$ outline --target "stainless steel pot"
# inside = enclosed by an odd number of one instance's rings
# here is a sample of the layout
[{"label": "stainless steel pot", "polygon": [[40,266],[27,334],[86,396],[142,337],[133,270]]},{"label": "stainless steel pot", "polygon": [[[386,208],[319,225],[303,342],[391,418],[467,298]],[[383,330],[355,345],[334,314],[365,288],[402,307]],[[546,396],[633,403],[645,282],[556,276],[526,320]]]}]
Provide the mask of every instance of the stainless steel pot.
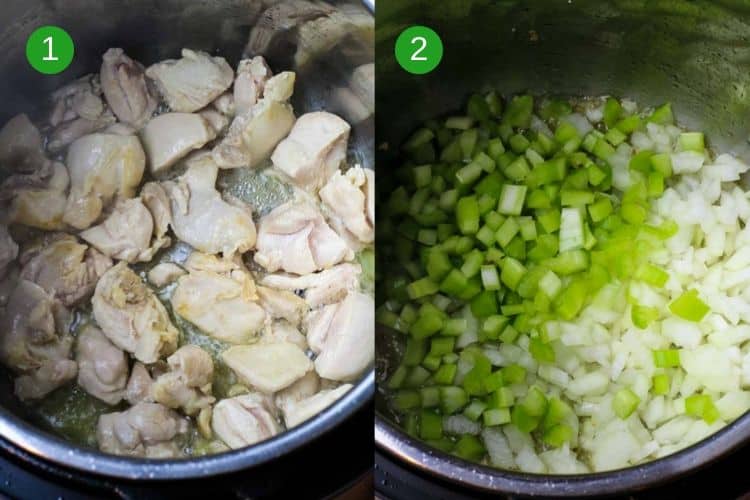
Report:
[{"label": "stainless steel pot", "polygon": [[[750,6],[743,0],[666,0],[648,1],[626,0],[502,0],[459,0],[436,3],[427,0],[403,1],[380,1],[377,14],[376,52],[377,76],[377,160],[380,165],[397,165],[398,146],[420,122],[459,108],[470,92],[489,86],[508,94],[521,91],[569,96],[614,94],[633,98],[642,105],[654,105],[671,100],[680,123],[707,131],[712,145],[750,160]],[[376,395],[376,444],[379,449],[409,466],[447,481],[481,490],[526,495],[553,495],[578,496],[633,491],[671,480],[710,463],[747,442],[750,437],[750,415],[745,415],[718,433],[682,452],[639,466],[616,471],[578,476],[533,475],[505,471],[470,463],[431,449],[398,429],[388,409],[383,391]],[[405,27],[415,24],[429,25],[441,36],[445,49],[441,65],[427,76],[412,76],[399,68],[393,56],[394,40]],[[385,380],[398,361],[399,341],[384,331],[378,331],[378,382]],[[378,193],[389,193],[394,186],[381,174],[378,183]],[[387,274],[387,263],[379,262],[378,274]]]},{"label": "stainless steel pot", "polygon": [[[3,77],[0,81],[0,123],[19,112],[37,109],[50,91],[85,73],[98,72],[101,54],[109,47],[122,47],[131,56],[147,65],[160,59],[178,56],[182,46],[223,55],[235,66],[245,50],[251,28],[263,25],[270,42],[265,47],[264,54],[273,70],[295,69],[298,73],[293,103],[297,113],[321,109],[339,113],[353,124],[349,153],[351,158],[369,167],[373,167],[372,87],[350,78],[354,69],[373,60],[372,27],[332,25],[323,52],[310,52],[311,59],[298,67],[295,62],[299,47],[313,49],[298,39],[295,21],[319,18],[309,2],[293,0],[285,18],[267,9],[282,2],[264,0],[7,0],[0,13],[0,61]],[[333,429],[371,401],[374,391],[374,375],[371,371],[347,394],[317,417],[274,438],[249,448],[202,458],[178,460],[147,460],[118,457],[75,446],[29,423],[28,410],[14,398],[11,378],[0,372],[0,445],[51,463],[85,472],[126,479],[181,479],[232,472],[265,463],[294,451]],[[51,24],[65,28],[75,41],[76,56],[71,67],[61,74],[51,78],[34,72],[25,60],[25,40],[35,27]],[[371,19],[371,10],[357,1],[328,1],[337,9],[346,9]]]}]

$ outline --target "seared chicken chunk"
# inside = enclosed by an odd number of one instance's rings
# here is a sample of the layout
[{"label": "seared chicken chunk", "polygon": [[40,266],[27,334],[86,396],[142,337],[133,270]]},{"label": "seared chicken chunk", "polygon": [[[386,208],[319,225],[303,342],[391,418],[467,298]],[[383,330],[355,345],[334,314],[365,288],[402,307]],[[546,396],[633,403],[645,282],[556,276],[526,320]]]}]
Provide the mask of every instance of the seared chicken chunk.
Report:
[{"label": "seared chicken chunk", "polygon": [[289,404],[283,412],[284,420],[287,428],[291,428],[313,417],[325,409],[332,404],[352,388],[351,384],[344,384],[334,389],[323,390],[313,395],[294,403]]},{"label": "seared chicken chunk", "polygon": [[279,409],[283,413],[294,404],[315,394],[320,390],[321,382],[320,378],[315,370],[311,370],[302,377],[286,388],[277,392],[274,396],[274,400],[275,404]]},{"label": "seared chicken chunk", "polygon": [[290,132],[295,120],[292,108],[286,101],[292,96],[295,78],[295,74],[291,72],[284,72],[267,80],[263,87],[263,97],[246,110],[235,117],[226,135],[214,148],[212,153],[217,165],[222,168],[255,167],[268,158],[276,146]]},{"label": "seared chicken chunk", "polygon": [[0,163],[14,171],[21,171],[26,172],[38,169],[46,160],[43,153],[42,137],[36,126],[31,122],[26,114],[19,114],[9,120],[0,131]]},{"label": "seared chicken chunk", "polygon": [[313,368],[313,364],[301,349],[295,344],[288,342],[280,342],[269,344],[243,345],[231,347],[222,353],[222,359],[235,373],[241,382],[254,387],[260,391],[269,394],[276,392],[287,387],[303,376]]},{"label": "seared chicken chunk", "polygon": [[147,277],[149,282],[153,285],[160,288],[175,282],[178,278],[186,273],[186,271],[176,264],[170,262],[158,264],[149,270]]},{"label": "seared chicken chunk", "polygon": [[190,273],[177,280],[177,286],[170,301],[174,312],[210,335],[223,341],[238,344],[251,342],[263,328],[265,313],[257,303],[257,296],[254,283],[249,273],[242,268],[228,261],[222,262],[212,256],[193,254],[187,264]]},{"label": "seared chicken chunk", "polygon": [[285,320],[277,320],[266,327],[260,339],[260,343],[269,344],[284,342],[288,342],[294,344],[304,351],[308,349],[307,339],[296,327]]},{"label": "seared chicken chunk", "polygon": [[136,128],[142,127],[151,116],[156,108],[157,101],[150,93],[144,74],[144,67],[138,62],[130,58],[119,48],[110,48],[103,56],[103,61],[100,71],[100,79],[103,93],[111,109],[120,121]]},{"label": "seared chicken chunk", "polygon": [[216,400],[211,394],[211,385],[213,377],[213,362],[210,355],[198,346],[192,345],[185,345],[179,349],[167,359],[170,371],[159,376],[154,382],[151,388],[151,394],[155,401],[173,409],[181,408],[188,415],[196,415],[201,409],[209,407]]},{"label": "seared chicken chunk", "polygon": [[293,325],[298,325],[304,314],[309,308],[305,300],[290,291],[284,290],[278,290],[271,288],[259,286],[257,292],[260,299],[260,303],[270,317],[276,319],[278,318],[283,319]]},{"label": "seared chicken chunk", "polygon": [[263,91],[266,81],[273,75],[265,60],[262,56],[257,56],[250,59],[244,59],[239,62],[233,89],[233,95],[236,114],[243,114],[250,110],[252,106],[256,104],[263,94]]},{"label": "seared chicken chunk", "polygon": [[242,448],[259,442],[274,436],[282,430],[275,417],[276,410],[268,396],[251,393],[219,401],[214,408],[211,422],[214,433],[225,443],[233,449]]},{"label": "seared chicken chunk", "polygon": [[134,365],[124,393],[124,397],[131,405],[135,405],[140,402],[153,402],[153,398],[151,389],[153,384],[153,380],[147,368],[141,362],[136,362]]},{"label": "seared chicken chunk", "polygon": [[9,265],[14,261],[18,254],[18,246],[9,234],[7,226],[0,224],[0,279],[4,276]]},{"label": "seared chicken chunk", "polygon": [[361,268],[358,264],[346,264],[338,265],[326,270],[317,273],[300,276],[296,276],[284,274],[273,274],[265,276],[261,281],[261,285],[291,291],[304,291],[304,298],[310,307],[314,309],[322,305],[335,303],[343,299],[349,290],[353,290],[358,287]]},{"label": "seared chicken chunk", "polygon": [[320,191],[320,197],[335,222],[334,227],[340,228],[338,232],[353,236],[357,241],[367,244],[374,242],[374,221],[370,220],[368,206],[367,190],[368,179],[364,169],[360,167],[353,167],[343,174],[339,171],[335,172]]},{"label": "seared chicken chunk", "polygon": [[175,441],[181,434],[185,434],[189,427],[187,420],[181,417],[175,412],[158,403],[140,402],[126,411],[101,415],[97,424],[96,434],[99,450],[112,454],[138,457],[159,458],[167,458],[180,457],[183,453]]},{"label": "seared chicken chunk", "polygon": [[108,207],[115,198],[132,198],[142,178],[145,166],[145,154],[137,137],[112,134],[91,134],[77,140],[69,147],[67,155],[67,166],[69,170],[71,186],[63,221],[78,229],[86,229],[97,221],[103,210]]},{"label": "seared chicken chunk", "polygon": [[314,205],[306,201],[290,201],[276,208],[262,218],[258,227],[257,249],[254,260],[270,272],[281,270],[302,275],[329,268],[345,260],[351,260],[354,256],[353,252],[339,236],[330,228]]},{"label": "seared chicken chunk", "polygon": [[19,259],[22,265],[21,278],[34,282],[40,286],[68,307],[77,305],[90,298],[98,280],[112,265],[112,261],[98,251],[78,242],[75,237],[64,233],[57,233],[44,238],[24,250]]},{"label": "seared chicken chunk", "polygon": [[67,194],[69,183],[69,176],[68,171],[62,163],[45,161],[35,170],[26,174],[13,174],[5,180],[0,188],[0,201],[9,202],[8,213],[8,224],[15,223],[45,230],[55,230],[64,228],[63,218],[67,201]]},{"label": "seared chicken chunk", "polygon": [[124,390],[128,381],[128,359],[123,351],[110,342],[98,328],[88,324],[78,333],[76,348],[76,360],[78,364],[78,384],[87,392],[93,396],[111,405],[118,404],[123,398]]},{"label": "seared chicken chunk", "polygon": [[274,167],[284,173],[295,185],[306,190],[317,192],[328,180],[345,160],[350,127],[344,120],[333,114],[325,112],[313,112],[302,115],[296,122],[289,133],[288,137],[279,143],[271,157]]},{"label": "seared chicken chunk", "polygon": [[256,241],[256,230],[249,207],[229,203],[223,199],[215,187],[218,169],[212,161],[192,163],[183,175],[175,181],[165,182],[161,184],[170,201],[171,211],[171,225],[177,237],[199,251],[211,254],[221,253],[226,257],[252,249]]},{"label": "seared chicken chunk", "polygon": [[371,296],[352,291],[348,293],[345,299],[337,304],[327,306],[309,315],[307,325],[307,338],[311,349],[318,354],[315,360],[315,369],[321,377],[338,381],[353,381],[374,361],[374,303]]},{"label": "seared chicken chunk", "polygon": [[7,306],[0,319],[0,358],[4,365],[20,376],[16,379],[15,392],[18,397],[23,400],[40,398],[75,377],[77,369],[76,363],[69,359],[74,338],[68,334],[69,320],[68,312],[49,293],[33,282],[21,279],[11,293]]},{"label": "seared chicken chunk", "polygon": [[118,347],[134,355],[136,359],[144,363],[153,363],[163,356],[171,354],[176,349],[179,333],[171,323],[166,309],[151,290],[146,285],[124,262],[120,262],[104,274],[97,284],[92,302],[94,317],[106,336]]},{"label": "seared chicken chunk", "polygon": [[174,60],[165,60],[151,66],[146,70],[146,75],[155,81],[159,90],[173,111],[184,112],[193,112],[203,108],[229,88],[233,82],[234,72],[223,57],[213,57],[204,52],[182,49],[182,59]]},{"label": "seared chicken chunk", "polygon": [[141,135],[148,160],[151,173],[156,175],[162,173],[190,152],[201,147],[209,141],[215,138],[217,132],[205,118],[199,114],[191,113],[165,113],[150,120],[143,130]]},{"label": "seared chicken chunk", "polygon": [[55,103],[49,120],[50,125],[54,128],[50,135],[47,147],[51,152],[59,152],[76,140],[86,135],[99,131],[115,122],[116,118],[106,105],[102,97],[102,91],[98,75],[89,74],[59,89],[52,94],[52,99]]},{"label": "seared chicken chunk", "polygon": [[122,260],[130,263],[150,261],[158,250],[169,245],[170,241],[169,237],[156,238],[152,244],[152,237],[154,226],[152,215],[143,203],[140,198],[119,200],[111,213],[101,224],[92,227],[80,233],[80,237],[92,245],[104,254],[115,259]]}]

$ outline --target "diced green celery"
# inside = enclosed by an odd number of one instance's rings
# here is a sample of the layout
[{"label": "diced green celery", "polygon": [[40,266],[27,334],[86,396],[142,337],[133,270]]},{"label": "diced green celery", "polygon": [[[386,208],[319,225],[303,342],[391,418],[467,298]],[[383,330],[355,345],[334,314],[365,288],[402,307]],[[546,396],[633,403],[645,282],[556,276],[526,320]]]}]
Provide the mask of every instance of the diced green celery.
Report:
[{"label": "diced green celery", "polygon": [[679,143],[683,151],[693,151],[703,153],[705,149],[704,140],[704,134],[701,132],[685,132],[680,134],[679,139]]},{"label": "diced green celery", "polygon": [[603,120],[606,126],[610,128],[614,126],[620,118],[623,112],[623,108],[618,100],[612,97],[608,97],[605,102],[603,110]]},{"label": "diced green celery", "polygon": [[591,219],[595,224],[603,220],[612,213],[613,207],[610,199],[606,197],[602,197],[587,207]]},{"label": "diced green celery", "polygon": [[606,160],[614,154],[615,150],[613,146],[608,143],[605,139],[601,138],[596,141],[591,152],[593,155],[602,160]]},{"label": "diced green celery", "polygon": [[533,97],[529,95],[518,95],[513,97],[509,103],[503,116],[503,123],[504,123],[513,127],[524,128],[528,128],[530,124],[533,110]]},{"label": "diced green celery", "polygon": [[495,91],[491,91],[486,95],[485,99],[491,114],[496,117],[500,117],[502,113],[502,103],[501,99]]},{"label": "diced green celery", "polygon": [[499,337],[499,340],[505,343],[512,343],[519,337],[519,333],[513,325],[507,325],[503,330]]},{"label": "diced green celery", "polygon": [[463,459],[471,461],[478,461],[485,455],[486,451],[481,441],[475,436],[468,434],[464,434],[456,443],[453,452],[455,455]]},{"label": "diced green celery", "polygon": [[474,249],[465,255],[463,264],[460,269],[463,275],[467,277],[467,278],[471,278],[479,273],[481,267],[484,260],[484,255],[479,249]]},{"label": "diced green celery", "polygon": [[472,118],[468,116],[453,116],[446,119],[444,124],[446,128],[450,129],[463,130],[467,130],[471,128],[474,122]]},{"label": "diced green celery", "polygon": [[417,236],[417,241],[422,244],[430,246],[435,244],[437,241],[437,231],[433,229],[420,229]]},{"label": "diced green celery", "polygon": [[522,406],[517,404],[513,408],[511,412],[511,422],[522,432],[529,433],[535,430],[539,425],[541,418],[532,416],[525,411]]},{"label": "diced green celery", "polygon": [[452,189],[443,192],[440,197],[438,204],[440,208],[446,211],[452,211],[455,207],[457,203],[459,195],[458,190]]},{"label": "diced green celery", "polygon": [[419,391],[406,389],[403,389],[396,392],[393,397],[392,405],[395,410],[402,413],[421,406],[421,397]]},{"label": "diced green celery", "polygon": [[627,139],[627,135],[616,128],[612,128],[605,133],[605,138],[611,145],[616,146],[622,143]]},{"label": "diced green celery", "polygon": [[632,115],[622,119],[615,124],[615,128],[626,134],[630,134],[641,127],[641,118],[637,115]]},{"label": "diced green celery", "polygon": [[671,384],[669,375],[665,374],[661,374],[653,376],[652,381],[652,390],[653,394],[658,395],[665,395],[669,394]]},{"label": "diced green celery", "polygon": [[579,208],[563,208],[561,214],[559,245],[559,252],[565,252],[582,248],[584,243],[583,217]]},{"label": "diced green celery", "polygon": [[542,438],[545,444],[554,448],[558,448],[570,441],[573,435],[573,430],[568,424],[558,424],[545,430]]},{"label": "diced green celery", "polygon": [[495,231],[486,224],[478,230],[475,236],[477,240],[481,242],[486,248],[492,246],[495,241]]},{"label": "diced green celery", "polygon": [[592,163],[586,167],[586,172],[587,170],[589,184],[593,186],[599,186],[606,178],[608,173],[594,163]]},{"label": "diced green celery", "polygon": [[659,312],[657,308],[635,304],[632,306],[631,315],[631,320],[635,326],[641,329],[645,329],[654,321],[659,318]]},{"label": "diced green celery", "polygon": [[556,312],[564,319],[569,321],[575,318],[583,306],[586,298],[588,294],[587,285],[584,280],[573,280],[560,294],[554,302]]},{"label": "diced green celery", "polygon": [[644,223],[648,214],[648,208],[641,203],[636,201],[623,201],[623,202],[620,208],[620,214],[625,221],[631,224],[640,225]]},{"label": "diced green celery", "polygon": [[529,343],[529,351],[532,355],[533,358],[542,363],[553,363],[555,360],[555,352],[551,345],[545,343],[538,338],[532,338]]},{"label": "diced green celery", "polygon": [[456,219],[457,225],[462,234],[475,234],[479,228],[479,209],[476,196],[467,196],[459,199],[456,206]]},{"label": "diced green celery", "polygon": [[460,185],[468,186],[474,183],[478,180],[481,175],[483,170],[481,165],[476,162],[471,162],[458,170],[455,175],[456,179]]},{"label": "diced green celery", "polygon": [[429,410],[424,410],[420,412],[419,429],[419,434],[420,438],[425,440],[430,439],[440,439],[443,435],[442,417],[440,415]]},{"label": "diced green celery", "polygon": [[500,315],[493,315],[486,318],[482,324],[481,335],[484,339],[494,340],[498,339],[500,334],[508,321],[508,318]]},{"label": "diced green celery", "polygon": [[589,191],[563,189],[560,193],[561,199],[561,203],[563,206],[574,207],[580,207],[594,202],[594,193]]},{"label": "diced green celery", "polygon": [[424,387],[420,389],[421,403],[421,408],[432,408],[438,406],[439,402],[439,389],[436,387]]},{"label": "diced green celery", "polygon": [[449,353],[453,352],[454,347],[455,343],[455,338],[451,337],[436,337],[431,339],[431,345],[429,353],[430,356],[442,356]]},{"label": "diced green celery", "polygon": [[504,184],[499,201],[497,210],[500,214],[509,215],[520,215],[522,210],[527,188],[526,186],[518,185]]},{"label": "diced green celery", "polygon": [[480,195],[487,194],[497,199],[500,197],[504,180],[503,176],[499,172],[494,172],[484,177],[474,185],[474,192]]},{"label": "diced green celery", "polygon": [[478,318],[484,318],[498,313],[498,307],[495,292],[488,290],[484,290],[474,296],[470,303],[470,307],[473,315]]},{"label": "diced green celery", "polygon": [[466,330],[467,326],[467,322],[466,318],[448,318],[445,322],[443,327],[441,331],[441,335],[454,336],[459,336]]},{"label": "diced green celery", "polygon": [[485,121],[490,119],[491,115],[489,105],[484,96],[478,94],[474,94],[468,99],[467,110],[467,114],[474,119],[478,121]]},{"label": "diced green celery", "polygon": [[664,178],[668,178],[673,174],[672,168],[671,157],[669,153],[658,153],[650,157],[651,168],[656,171],[662,174]]},{"label": "diced green celery", "polygon": [[679,350],[675,349],[666,349],[662,350],[656,350],[652,351],[654,363],[657,368],[667,368],[676,367],[680,366]]},{"label": "diced green celery", "polygon": [[562,282],[558,276],[554,272],[550,270],[546,270],[545,273],[539,281],[539,289],[543,291],[546,296],[550,299],[554,299],[558,294],[562,288]]},{"label": "diced green celery", "polygon": [[693,416],[704,419],[708,424],[712,424],[720,416],[710,396],[705,394],[695,394],[685,398],[685,411],[687,415]]},{"label": "diced green celery", "polygon": [[457,364],[442,364],[438,369],[433,376],[433,380],[436,384],[441,385],[449,385],[453,384],[457,370]]},{"label": "diced green celery", "polygon": [[641,402],[639,397],[629,388],[624,388],[616,392],[612,401],[613,409],[616,415],[623,420],[628,418],[637,408]]},{"label": "diced green celery", "polygon": [[412,337],[416,339],[424,339],[437,333],[444,327],[444,320],[442,317],[435,315],[420,315],[416,321],[410,327],[409,332]]},{"label": "diced green celery", "polygon": [[496,232],[495,235],[495,241],[503,247],[506,247],[516,235],[520,229],[517,219],[514,217],[508,217]]},{"label": "diced green celery", "polygon": [[555,208],[551,208],[549,209],[540,209],[535,212],[537,221],[547,233],[552,233],[556,231],[560,228],[561,220],[561,211]]},{"label": "diced green celery", "polygon": [[520,228],[520,232],[523,240],[528,241],[535,240],[537,236],[536,224],[533,218],[529,216],[524,216],[516,218]]},{"label": "diced green celery", "polygon": [[646,174],[651,170],[651,158],[654,154],[654,152],[650,150],[642,150],[631,157],[629,164],[629,168],[640,172]]},{"label": "diced green celery", "polygon": [[503,172],[507,178],[513,181],[520,182],[524,181],[531,171],[528,163],[525,158],[522,156],[516,159],[504,168]]},{"label": "diced green celery", "polygon": [[471,420],[476,421],[480,418],[487,407],[485,403],[479,400],[473,400],[464,410],[462,414]]},{"label": "diced green celery", "polygon": [[579,134],[577,128],[567,121],[562,120],[559,124],[555,130],[554,136],[556,141],[560,144],[563,144],[569,140],[579,138]]},{"label": "diced green celery", "polygon": [[432,179],[432,170],[431,165],[421,165],[413,168],[414,180],[415,186],[419,188],[429,187]]},{"label": "diced green celery", "polygon": [[551,201],[549,197],[544,190],[540,189],[535,189],[530,192],[526,198],[526,207],[533,209],[542,209],[551,207]]},{"label": "diced green celery", "polygon": [[544,429],[550,429],[565,420],[568,416],[572,414],[572,410],[569,405],[568,405],[560,399],[556,397],[551,397],[548,401],[547,408],[542,425]]},{"label": "diced green celery", "polygon": [[666,103],[661,106],[655,109],[649,117],[648,117],[647,121],[659,124],[673,124],[674,119],[670,103]]},{"label": "diced green celery", "polygon": [[422,386],[429,378],[431,374],[428,370],[421,366],[414,366],[409,372],[404,382],[404,387],[411,388],[418,388]]},{"label": "diced green celery", "polygon": [[664,287],[669,278],[669,274],[661,268],[649,263],[644,263],[639,267],[634,275],[635,279],[639,280],[660,288]]},{"label": "diced green celery", "polygon": [[669,304],[670,311],[677,316],[689,321],[698,322],[702,320],[710,310],[709,306],[702,301],[698,295],[697,289],[690,289]]},{"label": "diced green celery", "polygon": [[429,143],[435,136],[434,132],[428,128],[420,128],[412,134],[403,146],[405,150],[412,151],[416,149],[425,144]]},{"label": "diced green celery", "polygon": [[408,368],[404,364],[400,364],[388,380],[387,385],[388,389],[394,390],[400,388],[403,384],[408,373]]},{"label": "diced green celery", "polygon": [[648,193],[649,197],[657,197],[661,195],[664,191],[664,176],[659,172],[651,172],[648,176],[647,181],[647,185]]},{"label": "diced green celery", "polygon": [[442,360],[440,356],[436,356],[431,354],[424,358],[421,366],[427,369],[428,371],[433,372],[437,370],[441,364]]},{"label": "diced green celery", "polygon": [[509,145],[512,151],[513,151],[517,154],[523,154],[530,145],[530,141],[523,135],[519,133],[512,136],[509,140]]},{"label": "diced green celery", "polygon": [[450,415],[459,411],[465,407],[468,403],[468,397],[467,393],[463,388],[455,386],[444,386],[440,388],[441,410],[443,414]]},{"label": "diced green celery", "polygon": [[482,265],[480,271],[483,286],[485,290],[498,290],[501,288],[500,279],[495,265]]},{"label": "diced green celery", "polygon": [[471,158],[475,149],[478,138],[478,129],[468,129],[470,130],[465,130],[459,135],[458,140],[462,158],[467,160]]},{"label": "diced green celery", "polygon": [[510,422],[511,420],[510,411],[506,408],[492,408],[484,411],[483,416],[483,424],[488,427],[502,425]]},{"label": "diced green celery", "polygon": [[409,298],[416,299],[436,293],[439,289],[439,285],[428,278],[422,278],[410,283],[407,287],[407,291]]},{"label": "diced green celery", "polygon": [[502,267],[501,280],[509,289],[515,290],[526,271],[526,269],[520,261],[510,257],[508,257],[503,260]]},{"label": "diced green celery", "polygon": [[498,389],[504,385],[502,371],[498,370],[485,377],[482,382],[485,393],[490,393]]}]

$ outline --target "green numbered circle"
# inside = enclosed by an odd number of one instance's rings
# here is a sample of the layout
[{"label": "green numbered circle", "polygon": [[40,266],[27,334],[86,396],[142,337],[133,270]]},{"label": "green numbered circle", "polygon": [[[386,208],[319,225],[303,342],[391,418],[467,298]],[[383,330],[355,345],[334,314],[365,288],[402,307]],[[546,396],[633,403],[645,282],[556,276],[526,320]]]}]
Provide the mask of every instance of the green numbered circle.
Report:
[{"label": "green numbered circle", "polygon": [[74,55],[74,44],[72,39],[68,33],[61,28],[53,26],[44,26],[35,30],[30,36],[27,41],[26,48],[26,54],[29,64],[37,71],[44,74],[57,74],[63,71],[69,66],[73,59]]},{"label": "green numbered circle", "polygon": [[410,73],[419,75],[428,73],[434,70],[439,64],[443,55],[443,45],[441,39],[435,31],[425,26],[411,26],[402,32],[396,40],[395,49],[395,55],[398,62],[403,69]]}]

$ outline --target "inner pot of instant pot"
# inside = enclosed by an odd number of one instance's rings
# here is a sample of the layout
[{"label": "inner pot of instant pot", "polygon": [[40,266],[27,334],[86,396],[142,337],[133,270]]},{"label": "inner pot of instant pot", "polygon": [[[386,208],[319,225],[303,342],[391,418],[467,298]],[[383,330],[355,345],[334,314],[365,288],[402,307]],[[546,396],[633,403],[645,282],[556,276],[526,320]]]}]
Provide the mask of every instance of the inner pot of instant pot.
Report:
[{"label": "inner pot of instant pot", "polygon": [[[189,0],[171,0],[156,2],[148,0],[116,1],[82,0],[13,1],[4,2],[1,14],[0,49],[4,79],[0,83],[0,121],[4,122],[18,113],[43,113],[50,92],[86,73],[98,73],[102,54],[110,47],[121,47],[134,59],[146,65],[168,58],[177,58],[184,47],[223,56],[233,68],[244,55],[264,55],[273,71],[292,70],[298,74],[292,103],[297,114],[324,109],[340,115],[352,125],[348,154],[349,162],[373,168],[373,108],[372,81],[352,80],[353,70],[373,61],[372,16],[364,3],[330,0],[330,5],[360,19],[370,20],[362,23],[330,23],[322,30],[318,45],[305,46],[298,34],[297,25],[320,16],[320,7],[301,1],[278,2],[247,0],[228,0],[205,2]],[[256,446],[202,458],[174,460],[152,460],[118,457],[75,445],[58,437],[13,396],[13,378],[3,367],[0,374],[0,446],[12,453],[16,450],[59,465],[93,473],[122,478],[176,479],[230,472],[266,462],[295,450],[334,428],[369,402],[374,391],[374,376],[371,369],[347,394],[316,417]],[[25,50],[26,39],[33,30],[43,25],[56,25],[68,31],[75,43],[75,57],[70,67],[60,74],[52,76],[36,73],[26,61]],[[253,29],[257,32],[254,40],[248,40]]]},{"label": "inner pot of instant pot", "polygon": [[[399,146],[421,122],[460,109],[473,91],[495,89],[507,96],[520,92],[567,97],[611,95],[630,98],[646,107],[671,101],[680,125],[706,132],[713,148],[733,153],[747,162],[750,158],[750,8],[742,2],[675,1],[645,2],[579,0],[536,2],[471,0],[435,5],[425,1],[384,3],[378,12],[376,59],[378,71],[376,132],[378,163],[394,169],[399,164]],[[513,493],[579,496],[640,489],[669,480],[716,460],[750,438],[750,417],[745,415],[710,437],[680,452],[645,464],[609,472],[572,476],[535,475],[501,470],[465,461],[430,448],[399,430],[382,388],[376,396],[376,444],[383,450],[410,465],[442,479],[485,490]],[[393,55],[394,40],[404,28],[416,24],[428,25],[440,35],[445,51],[439,67],[428,75],[414,76],[400,69]],[[400,360],[401,339],[384,331],[377,331],[378,382],[381,388]],[[382,177],[378,184],[379,199],[397,187],[395,177]],[[388,274],[386,264],[381,262],[380,275]]]}]

